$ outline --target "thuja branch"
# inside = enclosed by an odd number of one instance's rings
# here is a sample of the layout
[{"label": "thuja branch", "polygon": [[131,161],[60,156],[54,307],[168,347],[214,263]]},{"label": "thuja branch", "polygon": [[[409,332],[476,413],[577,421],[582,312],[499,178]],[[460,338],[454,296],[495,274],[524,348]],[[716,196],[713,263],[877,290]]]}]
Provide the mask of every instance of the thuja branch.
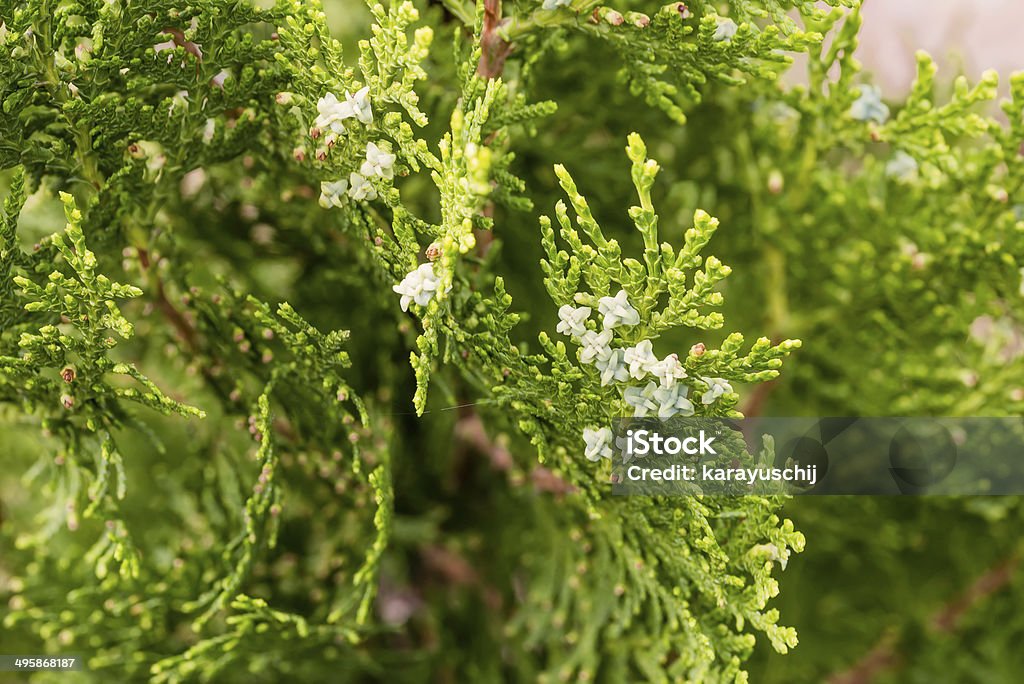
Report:
[{"label": "thuja branch", "polygon": [[[936,103],[928,59],[906,103],[885,103],[853,60],[859,17],[851,0],[738,0],[666,4],[645,15],[585,0],[442,0],[462,32],[450,42],[451,23],[433,6],[421,17],[413,2],[369,3],[372,26],[351,28],[365,40],[343,47],[326,20],[348,2],[55,3],[26,0],[0,21],[0,168],[14,170],[0,225],[0,397],[15,444],[0,489],[7,511],[0,534],[8,611],[0,636],[58,653],[88,643],[90,672],[104,681],[244,681],[257,671],[283,681],[419,680],[428,671],[459,679],[741,682],[758,639],[782,654],[797,646],[796,633],[772,607],[783,571],[805,542],[777,498],[613,497],[608,488],[614,417],[729,417],[777,395],[789,406],[836,406],[850,413],[1019,413],[1024,406],[1024,368],[1019,364],[1022,164],[1024,77],[1012,80],[1002,123],[982,114],[996,87],[990,76]],[[906,523],[879,503],[854,524],[827,529],[847,549],[869,537],[880,555]],[[993,533],[1017,534],[1016,504],[985,502]],[[162,419],[158,413],[200,415],[143,375],[141,368],[209,410],[205,422]],[[997,574],[936,618],[951,625],[1005,576]],[[928,517],[942,534],[957,534],[961,506]],[[810,342],[800,366],[782,368],[797,331]],[[794,53],[809,53],[807,77],[781,78]],[[80,193],[65,197],[66,227],[52,215],[60,189]],[[424,416],[458,402],[451,420],[423,420],[405,409]],[[496,227],[505,251],[484,250]]]}]

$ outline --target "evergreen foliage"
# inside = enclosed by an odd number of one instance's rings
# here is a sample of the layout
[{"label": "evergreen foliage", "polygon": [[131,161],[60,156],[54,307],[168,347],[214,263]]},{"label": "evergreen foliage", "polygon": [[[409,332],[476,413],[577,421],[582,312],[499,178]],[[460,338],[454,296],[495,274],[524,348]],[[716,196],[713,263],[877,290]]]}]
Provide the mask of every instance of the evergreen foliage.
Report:
[{"label": "evergreen foliage", "polygon": [[[7,188],[0,225],[0,503],[0,652],[81,653],[87,660],[78,681],[732,681],[819,678],[857,662],[889,626],[893,653],[918,647],[912,673],[935,673],[942,643],[956,630],[921,627],[954,591],[1016,551],[1017,501],[785,501],[779,498],[611,497],[607,424],[624,414],[736,416],[753,413],[1015,415],[1024,403],[1024,284],[1024,77],[1014,76],[998,118],[995,74],[940,95],[933,62],[924,54],[907,101],[884,103],[852,55],[861,18],[855,0],[678,2],[651,10],[629,0],[612,8],[590,0],[394,2],[245,1],[0,0],[0,181]],[[898,626],[864,607],[883,574],[863,571],[869,555],[890,574],[948,564],[950,587],[929,584]],[[1004,668],[1012,640],[956,614],[980,660]],[[833,571],[847,583],[826,606],[792,579],[779,599],[781,570],[816,587]],[[983,554],[925,544],[957,522],[960,545],[991,535]],[[852,638],[835,624],[861,608],[864,626]],[[793,614],[816,647],[798,646]],[[1019,580],[999,588],[1020,597]]]}]

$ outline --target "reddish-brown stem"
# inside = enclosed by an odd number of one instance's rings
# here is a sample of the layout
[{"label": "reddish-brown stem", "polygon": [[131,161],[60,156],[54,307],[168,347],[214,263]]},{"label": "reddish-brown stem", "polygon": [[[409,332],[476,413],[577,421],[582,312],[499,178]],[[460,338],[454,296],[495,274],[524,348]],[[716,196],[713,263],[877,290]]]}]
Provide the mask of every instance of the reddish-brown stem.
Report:
[{"label": "reddish-brown stem", "polygon": [[[483,24],[480,40],[482,54],[478,66],[478,74],[487,79],[494,79],[500,77],[503,71],[507,57],[512,48],[512,44],[502,38],[498,31],[502,23],[501,10],[501,0],[485,0]],[[477,230],[475,234],[478,254],[484,256],[493,240],[491,231]],[[493,204],[487,203],[482,211],[483,215],[489,217],[493,216]],[[493,132],[486,142],[488,144],[495,138]]]},{"label": "reddish-brown stem", "polygon": [[455,428],[455,434],[458,439],[479,453],[488,456],[494,469],[502,471],[508,471],[513,465],[512,456],[504,446],[491,440],[487,434],[482,420],[476,412],[469,410],[457,422]]},{"label": "reddish-brown stem", "polygon": [[753,389],[748,398],[741,408],[743,415],[748,418],[760,416],[771,394],[777,385],[778,380],[772,380],[758,385]]},{"label": "reddish-brown stem", "polygon": [[193,353],[199,349],[196,329],[181,312],[176,309],[168,298],[162,280],[157,273],[151,269],[151,262],[147,250],[139,248],[138,253],[141,266],[148,274],[154,290],[155,304]]},{"label": "reddish-brown stem", "polygon": [[[480,415],[470,409],[464,412],[455,426],[455,435],[460,442],[480,454],[489,457],[492,468],[499,471],[510,471],[514,465],[513,457],[506,447],[488,436]],[[576,488],[569,482],[560,477],[550,469],[537,465],[529,472],[530,480],[536,491],[550,493],[559,496],[574,492]]]},{"label": "reddish-brown stem", "polygon": [[1013,556],[993,567],[980,577],[959,597],[945,606],[932,617],[931,623],[934,629],[940,633],[952,632],[957,628],[961,618],[976,604],[995,593],[1010,583],[1020,563],[1020,557]]},{"label": "reddish-brown stem", "polygon": [[[935,633],[947,634],[956,630],[963,615],[980,602],[999,591],[1010,583],[1020,563],[1020,555],[1014,555],[1002,561],[977,578],[965,592],[945,605],[931,617],[930,624]],[[897,649],[898,641],[891,633],[883,639],[855,664],[845,671],[835,674],[828,678],[828,684],[869,684],[884,672],[895,669],[900,666],[903,660]]]},{"label": "reddish-brown stem", "polygon": [[485,0],[483,23],[480,40],[482,53],[478,68],[478,74],[487,79],[493,79],[499,77],[503,72],[505,61],[511,49],[511,44],[503,39],[498,32],[502,21],[501,16],[501,0]]}]

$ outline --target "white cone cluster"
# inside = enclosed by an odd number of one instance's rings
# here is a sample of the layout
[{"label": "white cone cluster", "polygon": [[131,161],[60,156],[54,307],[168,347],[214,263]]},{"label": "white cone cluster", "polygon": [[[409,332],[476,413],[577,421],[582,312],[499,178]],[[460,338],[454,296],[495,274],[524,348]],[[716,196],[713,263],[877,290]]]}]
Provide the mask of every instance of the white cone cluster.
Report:
[{"label": "white cone cluster", "polygon": [[325,135],[325,141],[329,146],[339,137],[346,133],[345,121],[354,118],[365,125],[372,123],[373,118],[368,87],[364,87],[353,95],[346,92],[344,101],[340,100],[335,94],[329,92],[323,97],[319,99],[317,105],[318,115],[314,121],[314,127]]},{"label": "white cone cluster", "polygon": [[[435,273],[433,263],[429,262],[423,264],[405,276],[401,282],[393,287],[393,291],[401,296],[400,305],[403,311],[408,311],[409,304],[414,303],[420,306],[426,306],[436,294],[440,287],[440,279]],[[445,292],[450,291],[450,285]]]},{"label": "white cone cluster", "polygon": [[[320,204],[325,208],[340,207],[345,195],[357,201],[372,201],[378,197],[378,191],[370,180],[375,178],[390,179],[394,177],[395,154],[373,142],[368,142],[364,159],[359,170],[351,172],[349,178],[322,182]],[[354,119],[367,126],[373,122],[373,113],[367,86],[352,94],[345,92],[345,100],[340,100],[332,93],[328,93],[317,102],[318,115],[313,124],[314,131],[324,135],[324,142],[329,147],[335,143],[339,137],[346,134],[346,120]]]},{"label": "white cone cluster", "polygon": [[[633,409],[633,417],[656,417],[664,419],[679,415],[690,416],[695,414],[694,404],[688,397],[690,387],[682,382],[688,376],[677,354],[672,353],[660,359],[655,355],[651,340],[643,340],[630,347],[613,347],[614,329],[623,326],[634,326],[640,324],[640,313],[630,304],[626,290],[620,290],[617,294],[599,299],[598,312],[602,317],[601,332],[586,327],[593,310],[589,307],[561,306],[556,331],[575,340],[580,347],[578,354],[581,363],[594,365],[600,375],[601,385],[648,379],[645,386],[629,385],[623,388],[623,401]],[[585,456],[593,461],[613,457],[611,429],[595,427],[584,429]],[[732,390],[731,385],[723,378],[699,377],[708,388],[700,397],[702,405],[710,405]]]}]

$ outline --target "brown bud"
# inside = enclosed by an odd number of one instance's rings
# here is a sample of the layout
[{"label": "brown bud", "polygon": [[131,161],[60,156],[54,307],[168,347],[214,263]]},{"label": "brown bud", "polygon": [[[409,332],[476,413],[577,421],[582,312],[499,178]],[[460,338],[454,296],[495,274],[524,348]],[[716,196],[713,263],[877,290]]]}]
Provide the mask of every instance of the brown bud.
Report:
[{"label": "brown bud", "polygon": [[65,409],[70,409],[74,406],[75,400],[71,395],[65,394],[60,397],[61,403]]},{"label": "brown bud", "polygon": [[624,21],[623,15],[615,10],[608,9],[602,13],[602,18],[609,24],[613,26],[620,26]]},{"label": "brown bud", "polygon": [[76,379],[77,375],[75,369],[69,366],[63,369],[60,374],[65,383],[71,384]]},{"label": "brown bud", "polygon": [[706,346],[702,343],[697,343],[692,346],[690,350],[690,356],[700,357],[706,352]]},{"label": "brown bud", "polygon": [[440,246],[438,242],[432,242],[427,248],[425,254],[429,261],[434,261],[441,255],[441,250]]}]

